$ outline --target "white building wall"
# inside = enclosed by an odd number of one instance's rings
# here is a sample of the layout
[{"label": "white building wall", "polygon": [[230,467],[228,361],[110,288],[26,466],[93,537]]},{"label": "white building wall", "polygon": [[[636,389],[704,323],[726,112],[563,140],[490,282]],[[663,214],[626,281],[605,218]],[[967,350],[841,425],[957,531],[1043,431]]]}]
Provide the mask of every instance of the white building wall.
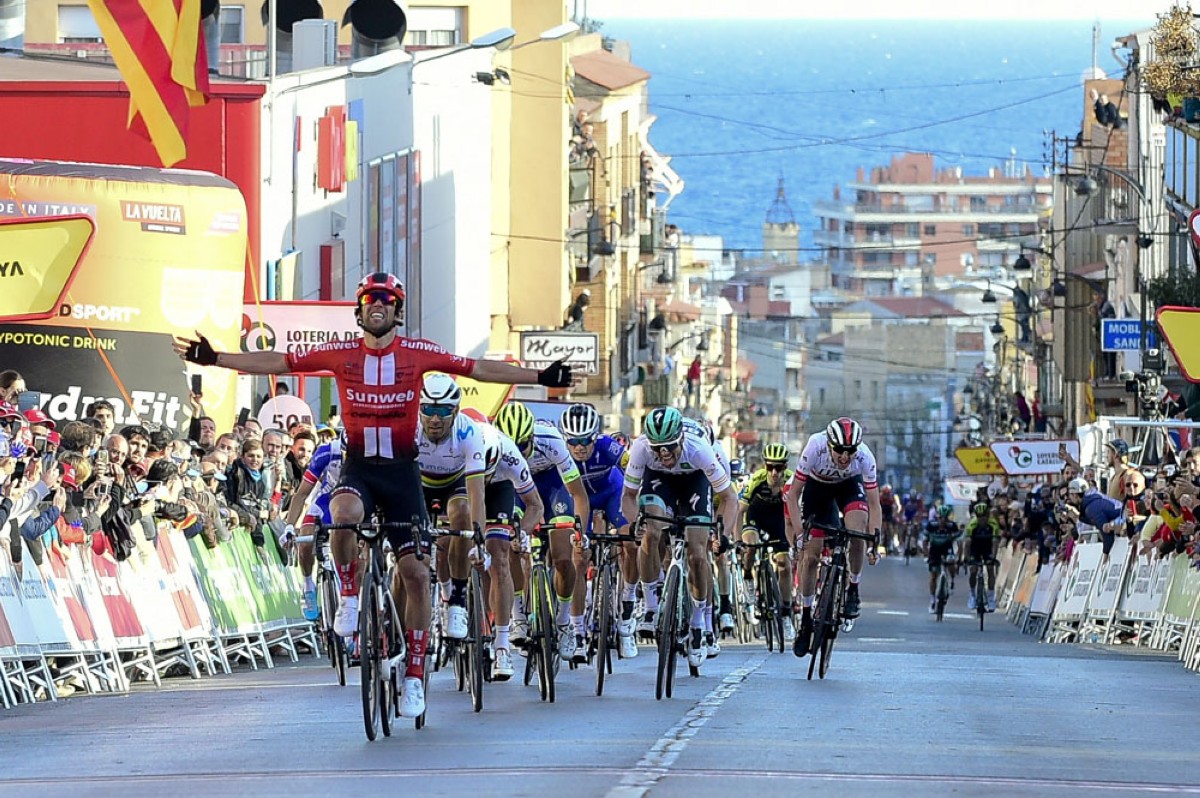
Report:
[{"label": "white building wall", "polygon": [[486,352],[491,328],[490,301],[492,293],[491,252],[492,88],[471,79],[475,72],[491,71],[491,51],[468,50],[414,66],[413,103],[415,145],[422,155],[422,335],[458,353],[477,358]]},{"label": "white building wall", "polygon": [[[366,226],[367,163],[386,154],[413,149],[413,119],[411,97],[411,58],[406,52],[394,51],[355,63],[355,75],[346,64],[281,75],[270,85],[262,103],[262,158],[263,170],[260,272],[265,278],[265,264],[293,250],[300,253],[295,299],[316,299],[320,288],[319,247],[334,237],[334,214],[345,218],[345,227],[338,236],[345,241],[345,279],[340,294],[350,296],[366,268]],[[317,159],[317,121],[332,106],[343,105],[361,99],[367,111],[360,138],[358,179],[347,183],[344,192],[328,192],[316,187]]]}]

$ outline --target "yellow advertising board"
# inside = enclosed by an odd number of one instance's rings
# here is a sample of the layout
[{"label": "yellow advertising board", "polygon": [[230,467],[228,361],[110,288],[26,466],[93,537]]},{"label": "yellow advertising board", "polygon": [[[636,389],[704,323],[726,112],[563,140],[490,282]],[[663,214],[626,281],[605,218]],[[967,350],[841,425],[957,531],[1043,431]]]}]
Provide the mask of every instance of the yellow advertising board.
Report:
[{"label": "yellow advertising board", "polygon": [[0,219],[0,293],[0,321],[23,321],[48,318],[56,314],[80,262],[92,239],[95,229],[95,223],[88,216],[72,216],[56,219]]},{"label": "yellow advertising board", "polygon": [[999,460],[989,447],[959,447],[955,452],[955,456],[968,474],[973,476],[982,475],[1002,475],[1006,473]]},{"label": "yellow advertising board", "polygon": [[504,384],[479,382],[471,378],[459,376],[455,378],[462,392],[462,403],[464,407],[474,408],[478,410],[489,418],[494,417],[501,407],[508,399],[516,387],[512,385]]},{"label": "yellow advertising board", "polygon": [[1159,309],[1157,313],[1157,321],[1163,336],[1171,350],[1184,377],[1189,381],[1195,383],[1200,382],[1200,309],[1196,308],[1167,306]]},{"label": "yellow advertising board", "polygon": [[[63,298],[50,318],[0,324],[0,365],[22,372],[29,390],[42,392],[41,408],[56,422],[82,418],[89,403],[101,398],[114,402],[118,426],[149,421],[175,428],[183,427],[188,388],[184,364],[171,351],[171,336],[204,332],[218,350],[237,351],[240,342],[247,226],[244,198],[232,183],[211,173],[134,167],[0,160],[0,218],[59,222],[65,217],[87,217],[96,232]],[[235,372],[186,366],[188,373],[203,373],[204,410],[222,426],[229,426],[235,413]]]}]

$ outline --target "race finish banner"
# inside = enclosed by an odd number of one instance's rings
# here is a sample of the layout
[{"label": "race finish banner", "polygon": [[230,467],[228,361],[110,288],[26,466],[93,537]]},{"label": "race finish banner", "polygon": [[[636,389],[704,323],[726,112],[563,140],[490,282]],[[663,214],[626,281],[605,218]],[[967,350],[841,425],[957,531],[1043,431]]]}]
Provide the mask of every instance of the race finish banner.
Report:
[{"label": "race finish banner", "polygon": [[1073,439],[1061,440],[1025,440],[994,442],[990,447],[1006,473],[1011,476],[1017,475],[1057,474],[1062,472],[1067,462],[1060,456],[1060,449],[1064,444],[1070,457],[1077,461],[1079,457],[1079,442]]},{"label": "race finish banner", "polygon": [[[48,220],[87,217],[97,230],[62,301],[52,317],[34,321],[0,324],[0,363],[23,374],[29,390],[42,392],[40,407],[57,423],[81,418],[90,402],[103,397],[115,405],[117,427],[141,421],[179,428],[186,423],[180,409],[187,406],[188,386],[183,364],[171,349],[171,337],[202,331],[219,351],[238,351],[247,241],[246,205],[237,187],[223,178],[202,172],[119,166],[0,160],[0,218]],[[223,427],[231,426],[236,410],[236,373],[227,370],[189,366],[188,371],[203,374],[205,410]]]},{"label": "race finish banner", "polygon": [[1006,473],[1000,462],[988,447],[959,447],[955,452],[955,457],[963,467],[967,474],[974,476],[993,475],[1002,475]]}]

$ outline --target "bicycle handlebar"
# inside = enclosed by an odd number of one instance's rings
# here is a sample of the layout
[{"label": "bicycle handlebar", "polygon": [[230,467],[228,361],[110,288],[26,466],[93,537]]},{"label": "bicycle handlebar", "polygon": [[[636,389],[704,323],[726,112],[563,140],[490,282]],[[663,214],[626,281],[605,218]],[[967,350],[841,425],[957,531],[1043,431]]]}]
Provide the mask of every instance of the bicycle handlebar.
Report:
[{"label": "bicycle handlebar", "polygon": [[815,529],[820,530],[827,535],[836,536],[841,536],[873,543],[876,541],[876,535],[873,533],[862,532],[841,526],[824,525],[810,521],[806,526],[806,531],[810,532]]},{"label": "bicycle handlebar", "polygon": [[543,534],[550,531],[557,530],[577,530],[581,529],[581,521],[577,518],[571,521],[548,522],[535,525],[531,532],[534,534]]},{"label": "bicycle handlebar", "polygon": [[660,523],[678,531],[689,527],[706,528],[711,531],[716,529],[721,525],[719,521],[698,521],[675,517],[660,516],[648,513],[643,510],[638,515],[634,523],[634,527],[640,527],[649,521]]},{"label": "bicycle handlebar", "polygon": [[611,534],[601,533],[594,533],[590,537],[592,542],[616,543],[629,542],[635,543],[640,540],[633,534],[623,534],[615,533]]}]

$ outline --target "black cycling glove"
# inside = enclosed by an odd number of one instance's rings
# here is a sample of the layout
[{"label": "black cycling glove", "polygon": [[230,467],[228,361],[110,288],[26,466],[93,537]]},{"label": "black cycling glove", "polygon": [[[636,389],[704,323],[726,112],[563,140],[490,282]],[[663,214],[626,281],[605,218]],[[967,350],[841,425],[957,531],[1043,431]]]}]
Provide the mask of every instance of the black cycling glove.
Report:
[{"label": "black cycling glove", "polygon": [[184,356],[185,360],[203,366],[212,366],[216,365],[217,359],[217,354],[206,337],[197,332],[198,341],[191,342]]},{"label": "black cycling glove", "polygon": [[572,385],[572,368],[566,364],[564,357],[538,372],[537,383],[543,386],[554,388],[566,388]]}]

